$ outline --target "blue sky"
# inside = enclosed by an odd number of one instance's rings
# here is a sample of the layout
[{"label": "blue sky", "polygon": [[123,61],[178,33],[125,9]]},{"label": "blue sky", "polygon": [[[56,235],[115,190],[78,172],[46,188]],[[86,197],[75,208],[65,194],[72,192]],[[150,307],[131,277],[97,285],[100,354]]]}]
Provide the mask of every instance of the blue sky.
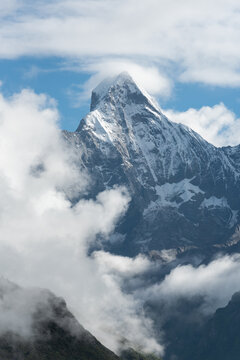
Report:
[{"label": "blue sky", "polygon": [[128,71],[135,81],[157,99],[160,105],[173,121],[181,122],[191,127],[209,141],[218,146],[238,145],[240,137],[240,55],[239,38],[240,4],[238,0],[203,0],[199,2],[171,0],[111,0],[37,0],[33,2],[29,0],[9,0],[5,3],[0,3],[0,79],[2,83],[1,92],[8,97],[24,88],[33,89],[37,94],[44,93],[55,99],[60,115],[60,127],[72,131],[77,127],[80,120],[88,111],[91,90],[103,79],[108,76],[116,75],[122,71]]},{"label": "blue sky", "polygon": [[[44,93],[55,99],[60,113],[60,125],[62,129],[73,131],[77,128],[79,122],[89,111],[90,98],[84,98],[76,101],[81,93],[82,88],[92,75],[92,73],[77,71],[69,69],[63,70],[64,59],[58,57],[19,57],[21,58],[10,60],[8,59],[0,60],[0,78],[2,82],[2,93],[7,97],[19,92],[23,89],[28,88],[33,89],[37,94]],[[171,95],[167,98],[156,95],[156,97],[162,107],[167,109],[171,109],[182,112],[192,108],[198,109],[204,106],[213,106],[222,102],[239,117],[240,115],[240,92],[239,88],[225,87],[194,83],[187,83],[175,82]]]},{"label": "blue sky", "polygon": [[60,115],[60,125],[62,129],[66,129],[71,131],[76,129],[77,125],[80,120],[89,110],[89,100],[84,100],[81,105],[76,106],[74,101],[72,92],[77,94],[80,90],[77,88],[88,79],[88,74],[75,73],[74,71],[63,71],[58,68],[62,62],[62,59],[54,57],[50,58],[45,58],[23,57],[23,58],[11,60],[0,60],[0,78],[2,82],[2,93],[6,96],[10,96],[14,93],[17,93],[24,89],[28,88],[34,90],[37,94],[44,93],[55,99],[57,101],[57,105]]}]

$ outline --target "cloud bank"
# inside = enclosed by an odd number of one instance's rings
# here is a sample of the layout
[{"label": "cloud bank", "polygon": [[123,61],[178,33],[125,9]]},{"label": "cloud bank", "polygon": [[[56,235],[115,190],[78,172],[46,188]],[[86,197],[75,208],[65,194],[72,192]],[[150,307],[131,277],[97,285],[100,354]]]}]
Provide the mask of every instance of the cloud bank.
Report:
[{"label": "cloud bank", "polygon": [[196,268],[190,265],[183,266],[175,268],[165,279],[160,286],[159,291],[162,295],[167,297],[168,299],[172,299],[177,296],[180,297],[192,297],[196,295],[203,295],[205,299],[204,307],[203,310],[211,313],[220,307],[226,306],[234,292],[240,291],[240,284],[239,280],[240,272],[240,258],[239,254],[231,256],[223,256],[215,259],[207,265],[202,265]]},{"label": "cloud bank", "polygon": [[[121,264],[120,273],[140,273],[149,266],[148,262],[140,257],[134,260],[114,258],[103,252],[87,257],[88,246],[94,242],[97,234],[106,236],[112,232],[116,223],[126,210],[129,202],[129,196],[124,188],[118,188],[102,192],[93,200],[80,200],[73,208],[70,201],[72,197],[80,196],[86,189],[89,180],[87,174],[80,172],[76,165],[77,155],[69,149],[63,141],[58,126],[58,114],[55,102],[44,95],[38,95],[28,90],[7,98],[0,96],[0,189],[1,193],[0,214],[0,274],[21,286],[36,286],[49,289],[59,296],[64,297],[70,308],[82,324],[107,346],[117,352],[126,336],[129,343],[136,346],[140,344],[143,349],[150,351],[160,351],[162,348],[153,337],[152,322],[145,317],[140,301],[122,291],[119,276],[113,275]],[[25,327],[25,333],[30,324],[31,310],[37,300],[31,296],[20,300],[17,304],[8,297],[7,302],[11,305],[8,311],[0,311],[0,331],[6,331],[10,325],[20,331]],[[6,304],[0,296],[0,308],[5,310]],[[10,318],[9,326],[5,326]],[[20,320],[14,322],[15,317]]]}]

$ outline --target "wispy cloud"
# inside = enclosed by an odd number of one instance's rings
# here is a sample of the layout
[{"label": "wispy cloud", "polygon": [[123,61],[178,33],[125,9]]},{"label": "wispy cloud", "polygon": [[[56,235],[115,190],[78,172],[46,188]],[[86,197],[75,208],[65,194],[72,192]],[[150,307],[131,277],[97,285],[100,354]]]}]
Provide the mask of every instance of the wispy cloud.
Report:
[{"label": "wispy cloud", "polygon": [[[240,53],[238,44],[239,36],[239,16],[240,6],[237,0],[226,1],[220,0],[202,1],[194,4],[188,0],[181,1],[171,0],[167,2],[154,0],[144,0],[140,3],[136,0],[125,1],[113,0],[87,1],[79,0],[64,1],[60,0],[48,2],[44,0],[35,2],[31,4],[26,0],[19,2],[12,1],[11,5],[1,5],[3,9],[0,32],[1,45],[0,58],[12,58],[24,55],[42,55],[46,56],[55,55],[70,58],[86,59],[100,57],[104,57],[107,65],[110,57],[123,57],[132,63],[139,64],[139,58],[144,57],[148,68],[155,66],[161,72],[163,61],[173,68],[176,76],[182,81],[194,81],[223,86],[239,86],[240,82],[239,77]],[[5,13],[12,13],[6,18]]]},{"label": "wispy cloud", "polygon": [[148,66],[145,64],[138,64],[126,59],[111,59],[107,60],[102,59],[98,59],[98,61],[94,61],[80,65],[75,62],[73,63],[66,63],[60,68],[63,70],[70,70],[82,72],[86,72],[92,74],[86,82],[79,86],[71,92],[71,98],[75,98],[75,105],[78,106],[85,100],[89,99],[92,91],[101,81],[108,77],[115,76],[122,72],[127,71],[133,78],[136,83],[142,88],[151,94],[161,96],[162,98],[166,98],[170,96],[173,85],[169,78],[161,73],[156,66]]}]

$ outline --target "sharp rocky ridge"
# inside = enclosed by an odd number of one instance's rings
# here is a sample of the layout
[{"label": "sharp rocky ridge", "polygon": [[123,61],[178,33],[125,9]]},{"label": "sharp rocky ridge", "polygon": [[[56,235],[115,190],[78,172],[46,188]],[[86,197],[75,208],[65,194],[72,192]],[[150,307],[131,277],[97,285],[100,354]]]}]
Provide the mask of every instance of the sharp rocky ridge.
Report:
[{"label": "sharp rocky ridge", "polygon": [[122,73],[115,77],[107,79],[97,86],[92,93],[90,112],[85,118],[81,120],[76,132],[63,132],[64,138],[79,153],[79,166],[86,168],[92,177],[91,196],[95,196],[98,192],[116,185],[125,185],[128,189],[132,199],[127,213],[118,225],[115,234],[104,243],[105,248],[117,253],[135,255],[140,252],[148,252],[162,257],[162,249],[182,253],[193,251],[207,253],[222,249],[236,249],[240,238],[238,229],[240,204],[240,146],[234,147],[218,148],[207,142],[198,134],[186,126],[172,122],[164,115],[155,100],[137,85],[128,73]]}]

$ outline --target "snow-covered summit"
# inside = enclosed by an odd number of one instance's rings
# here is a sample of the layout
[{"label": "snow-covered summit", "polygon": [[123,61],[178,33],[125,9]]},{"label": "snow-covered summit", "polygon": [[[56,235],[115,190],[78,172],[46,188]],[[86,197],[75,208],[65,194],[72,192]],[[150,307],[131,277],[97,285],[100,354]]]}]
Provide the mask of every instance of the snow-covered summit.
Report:
[{"label": "snow-covered summit", "polygon": [[90,110],[92,111],[100,107],[104,106],[107,102],[108,104],[125,106],[127,104],[148,104],[153,107],[157,106],[154,101],[148,93],[137,84],[128,72],[123,72],[116,76],[109,77],[102,81],[92,92],[91,103]]},{"label": "snow-covered summit", "polygon": [[161,249],[165,247],[191,245],[210,244],[228,241],[232,235],[238,222],[238,216],[240,208],[240,182],[239,149],[226,148],[217,148],[203,139],[200,135],[183,125],[172,122],[165,116],[147,93],[126,73],[122,73],[116,77],[107,79],[94,89],[92,95],[91,111],[80,123],[76,133],[64,133],[68,141],[79,150],[81,163],[91,173],[94,184],[92,188],[92,194],[117,185],[125,185],[129,190],[132,198],[132,202],[124,226],[124,230],[120,231],[122,238],[126,237],[125,246],[137,246],[152,249]]},{"label": "snow-covered summit", "polygon": [[141,186],[150,187],[168,182],[173,182],[180,177],[195,178],[202,172],[208,162],[214,163],[219,161],[223,164],[219,176],[224,177],[225,170],[234,172],[233,168],[225,154],[206,141],[199,135],[192,130],[183,125],[171,122],[161,111],[159,107],[152,99],[133,79],[128,73],[124,72],[115,77],[108,78],[99,84],[92,92],[91,112],[80,122],[77,132],[86,134],[97,147],[107,158],[120,156],[125,167],[134,169],[136,177]]},{"label": "snow-covered summit", "polygon": [[[135,166],[136,175],[141,185],[148,186],[153,183],[158,184],[166,180],[174,179],[182,169],[182,163],[184,163],[184,171],[193,173],[193,168],[200,166],[200,162],[199,155],[205,159],[207,155],[206,152],[214,151],[214,147],[206,142],[197,134],[183,125],[173,123],[166,118],[162,113],[160,109],[146,92],[138,86],[129,74],[124,72],[113,78],[106,79],[93,90],[92,96],[91,111],[80,123],[77,132],[86,133],[91,137],[93,143],[97,143],[98,149],[105,153],[105,157],[116,155],[120,155],[125,166],[129,168]],[[196,151],[200,153],[196,157]]]}]

